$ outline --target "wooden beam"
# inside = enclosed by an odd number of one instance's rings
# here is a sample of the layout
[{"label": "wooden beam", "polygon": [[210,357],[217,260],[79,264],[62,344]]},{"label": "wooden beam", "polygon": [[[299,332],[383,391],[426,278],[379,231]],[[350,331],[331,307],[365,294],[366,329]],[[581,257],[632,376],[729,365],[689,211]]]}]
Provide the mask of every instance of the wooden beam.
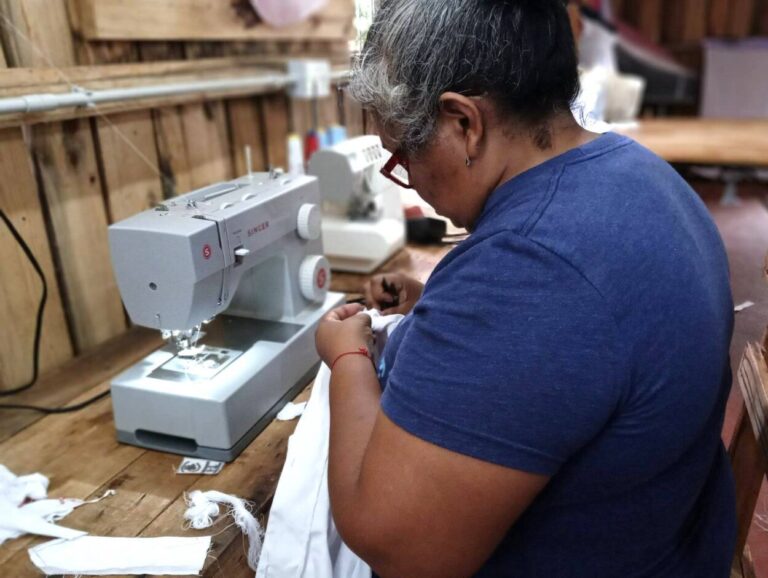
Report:
[{"label": "wooden beam", "polygon": [[278,60],[272,57],[246,56],[203,59],[191,61],[179,60],[184,54],[179,54],[176,59],[168,58],[160,58],[158,43],[143,44],[139,48],[142,59],[148,51],[151,56],[156,56],[157,60],[143,62],[87,65],[62,67],[59,71],[48,68],[22,67],[5,69],[0,72],[0,97],[12,96],[34,92],[66,92],[70,90],[70,83],[92,89],[115,87],[162,81],[170,77],[207,78],[218,71],[219,74],[272,72],[285,70],[284,59]]},{"label": "wooden beam", "polygon": [[[20,129],[6,129],[0,132],[0,207],[26,243],[42,269],[46,281],[48,294],[43,317],[40,352],[40,372],[45,371],[67,360],[73,353],[42,210],[29,154]],[[37,312],[42,291],[42,285],[29,260],[4,223],[0,222],[0,246],[4,247],[0,270],[0,326],[6,328],[0,334],[0,390],[18,387],[28,382],[32,376],[34,338]]]},{"label": "wooden beam", "polygon": [[33,129],[33,148],[50,213],[52,228],[59,253],[67,306],[77,351],[84,351],[125,330],[126,323],[121,300],[112,271],[107,238],[107,219],[89,120],[74,120],[65,122],[41,125]]},{"label": "wooden beam", "polygon": [[231,3],[218,0],[176,0],[172,2],[158,2],[154,0],[80,0],[79,32],[88,40],[268,40],[291,39],[349,39],[353,31],[354,0],[331,0],[326,8],[303,23],[285,28],[274,28],[254,19],[255,14],[236,9]]},{"label": "wooden beam", "polygon": [[71,36],[65,0],[0,0],[0,14],[5,20],[0,30],[5,50],[5,56],[10,66],[30,66],[37,67],[60,66],[71,66],[74,62],[74,47]]}]

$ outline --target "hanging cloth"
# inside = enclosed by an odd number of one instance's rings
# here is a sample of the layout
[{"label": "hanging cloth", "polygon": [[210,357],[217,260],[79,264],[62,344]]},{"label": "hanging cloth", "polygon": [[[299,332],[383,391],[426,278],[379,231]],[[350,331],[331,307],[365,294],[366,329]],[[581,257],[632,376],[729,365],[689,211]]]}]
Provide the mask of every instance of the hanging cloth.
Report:
[{"label": "hanging cloth", "polygon": [[[332,519],[328,487],[328,467],[330,412],[329,394],[330,370],[323,363],[315,380],[310,399],[293,435],[289,438],[287,457],[276,491],[271,509],[256,578],[371,578],[371,569],[344,544]],[[377,355],[381,354],[387,338],[402,319],[403,315],[381,316],[377,311],[370,311],[375,339],[374,360],[378,366]]]}]

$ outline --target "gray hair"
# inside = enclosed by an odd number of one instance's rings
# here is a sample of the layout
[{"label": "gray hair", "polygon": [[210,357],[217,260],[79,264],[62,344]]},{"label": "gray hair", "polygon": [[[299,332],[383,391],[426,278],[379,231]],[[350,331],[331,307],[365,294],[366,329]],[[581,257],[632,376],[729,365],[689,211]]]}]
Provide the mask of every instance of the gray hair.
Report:
[{"label": "gray hair", "polygon": [[468,94],[489,94],[504,111],[532,123],[547,119],[553,113],[568,107],[579,91],[575,51],[567,14],[562,0],[383,0],[371,27],[364,47],[356,63],[350,89],[351,95],[374,115],[381,129],[408,154],[416,153],[429,142],[435,131],[441,93],[452,91]]}]

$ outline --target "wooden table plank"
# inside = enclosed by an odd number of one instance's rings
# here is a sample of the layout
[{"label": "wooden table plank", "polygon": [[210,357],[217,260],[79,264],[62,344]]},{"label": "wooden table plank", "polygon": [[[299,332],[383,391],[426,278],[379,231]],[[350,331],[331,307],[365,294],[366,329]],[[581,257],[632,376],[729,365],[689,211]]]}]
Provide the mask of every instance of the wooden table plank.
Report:
[{"label": "wooden table plank", "polygon": [[726,119],[670,118],[668,119],[642,119],[636,128],[621,129],[617,131],[636,140],[669,162],[692,164],[708,164],[759,167],[768,167],[768,119]]}]

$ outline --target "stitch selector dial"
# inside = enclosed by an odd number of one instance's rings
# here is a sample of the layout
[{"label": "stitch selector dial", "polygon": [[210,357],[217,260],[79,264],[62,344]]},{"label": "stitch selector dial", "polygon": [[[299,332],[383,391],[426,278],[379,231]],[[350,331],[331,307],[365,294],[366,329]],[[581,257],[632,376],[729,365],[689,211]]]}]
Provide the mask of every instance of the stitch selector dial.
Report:
[{"label": "stitch selector dial", "polygon": [[329,261],[323,256],[317,255],[305,257],[299,269],[299,281],[301,291],[305,298],[314,302],[323,302],[330,286],[331,275]]}]

